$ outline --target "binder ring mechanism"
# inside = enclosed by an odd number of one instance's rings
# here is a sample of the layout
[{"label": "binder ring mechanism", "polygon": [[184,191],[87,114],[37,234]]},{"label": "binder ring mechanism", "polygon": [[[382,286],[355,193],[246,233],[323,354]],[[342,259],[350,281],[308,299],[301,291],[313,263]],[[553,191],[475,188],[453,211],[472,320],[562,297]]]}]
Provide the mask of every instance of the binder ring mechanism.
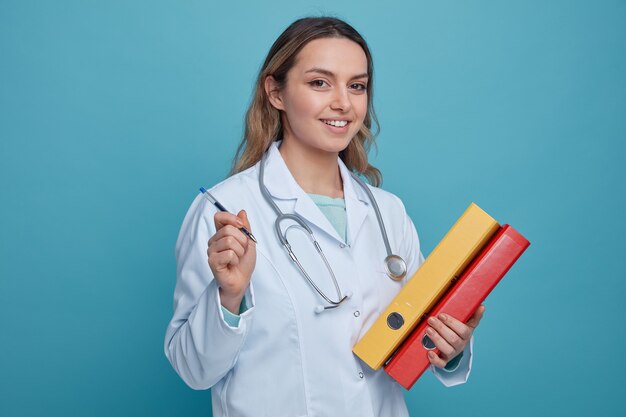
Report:
[{"label": "binder ring mechanism", "polygon": [[422,346],[427,350],[434,350],[436,347],[434,343],[431,338],[427,335],[424,335],[422,339]]},{"label": "binder ring mechanism", "polygon": [[[424,334],[424,335],[421,342],[423,347],[427,350],[434,350],[436,347],[434,343],[430,337],[428,335]],[[428,313],[424,313],[421,318],[425,321],[428,319],[429,315]]]},{"label": "binder ring mechanism", "polygon": [[402,315],[397,312],[393,312],[387,316],[387,323],[390,328],[394,330],[397,330],[401,328],[404,324],[404,319]]},{"label": "binder ring mechanism", "polygon": [[[394,330],[399,330],[404,324],[404,318],[399,312],[393,312],[387,316],[387,323],[390,328]],[[432,350],[436,348],[435,344],[432,340],[428,335],[424,335],[421,342],[423,347],[427,350]]]}]

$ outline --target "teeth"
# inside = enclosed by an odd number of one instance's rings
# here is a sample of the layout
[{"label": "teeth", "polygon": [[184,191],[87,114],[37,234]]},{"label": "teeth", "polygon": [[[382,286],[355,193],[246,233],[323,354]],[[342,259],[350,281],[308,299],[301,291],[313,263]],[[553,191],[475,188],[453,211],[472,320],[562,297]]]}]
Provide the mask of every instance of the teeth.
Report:
[{"label": "teeth", "polygon": [[348,121],[328,120],[323,120],[324,123],[337,127],[343,127],[347,125],[348,123]]}]

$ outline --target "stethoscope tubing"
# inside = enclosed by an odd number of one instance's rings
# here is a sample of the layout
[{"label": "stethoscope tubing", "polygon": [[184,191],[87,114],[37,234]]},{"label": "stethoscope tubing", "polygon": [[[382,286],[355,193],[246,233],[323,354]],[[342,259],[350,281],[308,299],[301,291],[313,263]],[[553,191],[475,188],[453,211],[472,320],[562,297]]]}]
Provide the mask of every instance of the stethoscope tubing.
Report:
[{"label": "stethoscope tubing", "polygon": [[[275,231],[280,242],[287,252],[289,256],[304,276],[307,281],[324,300],[331,305],[327,306],[318,306],[316,312],[334,308],[338,306],[350,296],[342,294],[337,279],[330,265],[319,244],[316,240],[311,229],[300,215],[296,214],[283,213],[278,206],[273,200],[264,182],[265,163],[269,152],[265,152],[259,165],[259,185],[261,193],[266,201],[268,202],[276,214],[276,218],[274,224]],[[293,252],[289,243],[286,237],[287,230],[292,227],[299,227],[305,230],[308,234],[310,239],[324,263],[330,275],[337,294],[337,301],[331,299],[316,285]],[[406,264],[402,258],[392,253],[388,238],[380,210],[373,194],[366,184],[355,173],[350,174],[365,191],[375,212],[387,254],[385,259],[385,263],[389,277],[394,280],[402,279],[406,273]],[[389,265],[391,261],[399,262],[401,269],[401,273],[393,273]],[[288,226],[284,233],[281,228],[281,221],[290,220],[294,221],[297,225]]]}]

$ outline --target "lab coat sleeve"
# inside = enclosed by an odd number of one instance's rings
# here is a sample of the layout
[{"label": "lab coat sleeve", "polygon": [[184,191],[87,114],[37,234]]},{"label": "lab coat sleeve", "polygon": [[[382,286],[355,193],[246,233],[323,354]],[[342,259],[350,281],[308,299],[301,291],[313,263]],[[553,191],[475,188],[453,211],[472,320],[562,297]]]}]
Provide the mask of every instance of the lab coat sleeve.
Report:
[{"label": "lab coat sleeve", "polygon": [[[404,229],[405,235],[402,246],[405,252],[405,258],[407,261],[407,280],[414,274],[424,261],[424,257],[421,250],[419,238],[414,224],[405,211],[405,227]],[[465,383],[468,379],[472,363],[473,335],[463,352],[463,356],[458,365],[454,370],[450,371],[436,367],[431,364],[431,370],[444,386],[449,387]]]},{"label": "lab coat sleeve", "polygon": [[472,362],[473,336],[472,335],[469,342],[466,346],[463,352],[463,355],[456,369],[450,371],[436,367],[431,364],[431,368],[434,374],[444,386],[449,387],[465,383],[468,379],[471,370]]},{"label": "lab coat sleeve", "polygon": [[207,252],[209,239],[215,232],[213,217],[216,210],[199,195],[192,204],[183,222],[176,245],[177,277],[174,295],[174,315],[166,331],[164,348],[166,356],[179,376],[193,389],[208,389],[226,375],[230,369],[234,366],[251,324],[254,313],[254,296],[252,286],[247,289],[245,296],[245,303],[249,308],[240,315],[240,321],[238,327],[232,327],[225,321],[219,295],[219,289],[208,264]]}]

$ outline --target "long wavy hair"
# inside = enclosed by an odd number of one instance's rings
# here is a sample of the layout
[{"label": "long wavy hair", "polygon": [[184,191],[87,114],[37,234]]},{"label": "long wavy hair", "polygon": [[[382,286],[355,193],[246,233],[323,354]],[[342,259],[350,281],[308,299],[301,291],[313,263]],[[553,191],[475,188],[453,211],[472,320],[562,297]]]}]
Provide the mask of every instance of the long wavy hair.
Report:
[{"label": "long wavy hair", "polygon": [[[371,54],[366,42],[360,34],[349,24],[339,19],[331,17],[307,17],[295,21],[279,36],[270,49],[257,78],[253,97],[246,114],[244,135],[235,155],[230,175],[243,171],[257,163],[273,141],[282,139],[283,129],[280,111],[272,106],[265,91],[264,84],[267,76],[272,75],[281,89],[285,86],[287,73],[294,66],[297,55],[304,46],[313,40],[321,38],[346,38],[360,45],[366,55],[369,80],[367,84],[367,95],[368,99],[367,112],[362,127],[352,139],[349,144],[339,155],[342,160],[349,169],[364,176],[373,186],[380,186],[382,179],[382,173],[368,162],[368,153],[380,129],[373,105],[373,63]],[[371,131],[372,121],[376,127],[375,133]]]}]

